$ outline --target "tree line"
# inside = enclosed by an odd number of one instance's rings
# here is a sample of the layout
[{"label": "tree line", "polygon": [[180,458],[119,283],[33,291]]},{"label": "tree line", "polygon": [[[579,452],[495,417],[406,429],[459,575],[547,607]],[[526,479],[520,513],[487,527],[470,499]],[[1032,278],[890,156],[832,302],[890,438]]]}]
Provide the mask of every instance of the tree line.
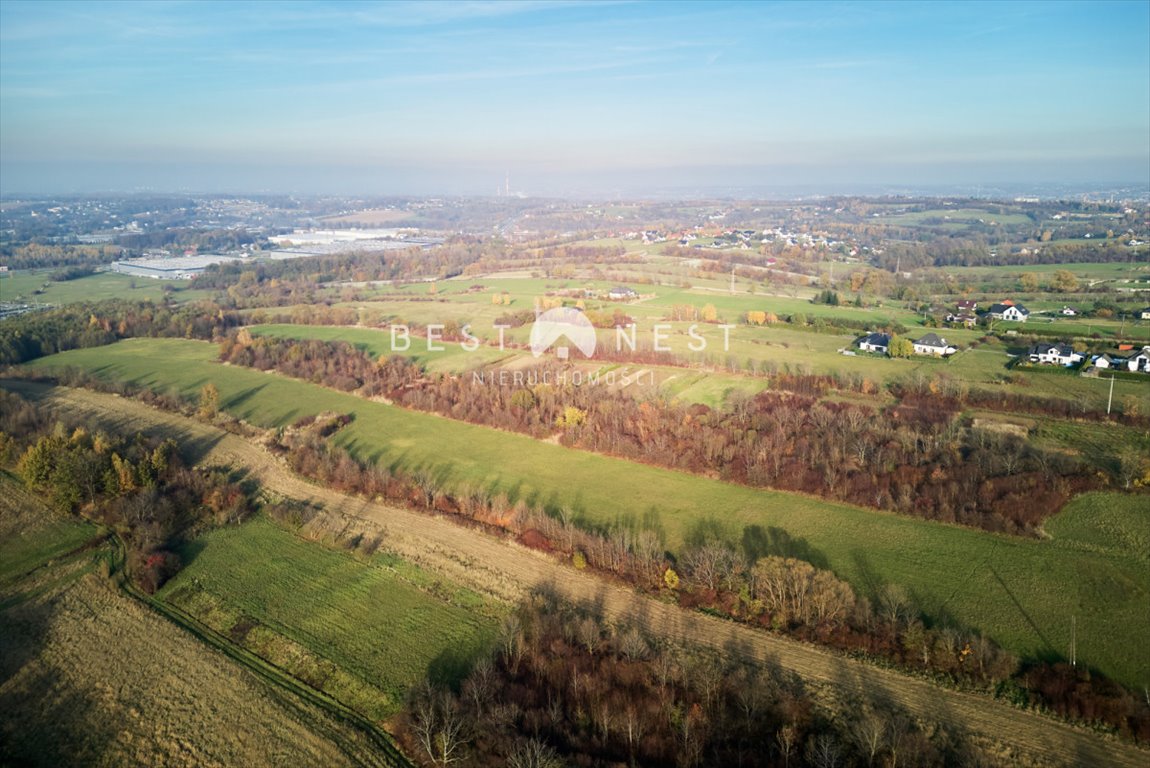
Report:
[{"label": "tree line", "polygon": [[163,303],[114,299],[100,302],[73,304],[45,312],[24,314],[4,321],[0,326],[0,365],[14,365],[67,350],[103,346],[125,338],[138,337],[191,338],[206,340],[218,339],[226,330],[240,325],[241,317],[208,301],[178,306]]},{"label": "tree line", "polygon": [[968,765],[980,761],[976,749],[936,723],[920,727],[898,709],[869,705],[854,712],[827,712],[798,680],[775,665],[760,665],[653,638],[636,627],[612,624],[590,607],[567,605],[542,589],[502,624],[492,653],[479,659],[457,690],[428,681],[414,690],[399,721],[399,739],[424,766],[486,766],[499,764],[520,768],[635,765],[692,768],[696,766],[840,766],[858,760],[872,766],[888,761],[914,765]]},{"label": "tree line", "polygon": [[994,531],[1029,533],[1079,491],[1097,486],[1099,480],[1079,459],[1040,449],[1021,439],[965,428],[955,398],[907,399],[883,408],[822,400],[819,376],[809,383],[797,376],[784,383],[795,389],[806,383],[815,390],[809,395],[773,390],[735,399],[726,411],[653,397],[641,400],[605,386],[548,383],[568,369],[542,364],[526,371],[520,384],[484,386],[469,376],[432,375],[394,355],[379,361],[347,343],[234,335],[221,345],[221,361],[275,371],[369,397],[384,396],[405,407],[542,438],[557,436],[564,445],[753,486],[812,493],[828,498],[928,519],[955,522]]}]

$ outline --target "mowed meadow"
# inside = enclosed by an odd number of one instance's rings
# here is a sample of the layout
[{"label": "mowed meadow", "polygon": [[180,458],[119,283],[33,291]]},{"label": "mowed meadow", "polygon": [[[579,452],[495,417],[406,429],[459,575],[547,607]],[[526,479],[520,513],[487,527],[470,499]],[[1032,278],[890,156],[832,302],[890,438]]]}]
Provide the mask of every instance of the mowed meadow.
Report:
[{"label": "mowed meadow", "polygon": [[301,538],[265,519],[256,519],[238,527],[214,530],[198,538],[181,552],[188,565],[156,595],[317,689],[379,722],[397,713],[410,689],[425,678],[455,684],[465,675],[471,661],[493,641],[501,608],[466,590],[439,581],[429,573],[390,555],[356,555]]},{"label": "mowed meadow", "polygon": [[669,550],[676,553],[705,532],[717,532],[737,545],[749,527],[758,526],[790,551],[802,551],[850,581],[860,593],[873,597],[888,584],[900,584],[929,619],[977,629],[1024,657],[1059,658],[1069,655],[1072,616],[1077,624],[1077,659],[1137,688],[1150,681],[1150,647],[1138,640],[1150,633],[1150,549],[1150,518],[1145,511],[1145,497],[1099,492],[1077,499],[1048,524],[1049,540],[1024,539],[918,520],[797,495],[753,489],[544,443],[523,436],[376,403],[278,375],[219,364],[215,345],[185,340],[131,340],[96,349],[76,350],[40,360],[29,367],[42,372],[73,366],[104,377],[192,397],[209,381],[218,386],[222,408],[259,426],[277,427],[323,410],[354,414],[354,421],[333,438],[360,458],[398,469],[429,471],[449,489],[481,488],[553,510],[565,507],[586,524],[603,527],[648,525],[660,531]]}]

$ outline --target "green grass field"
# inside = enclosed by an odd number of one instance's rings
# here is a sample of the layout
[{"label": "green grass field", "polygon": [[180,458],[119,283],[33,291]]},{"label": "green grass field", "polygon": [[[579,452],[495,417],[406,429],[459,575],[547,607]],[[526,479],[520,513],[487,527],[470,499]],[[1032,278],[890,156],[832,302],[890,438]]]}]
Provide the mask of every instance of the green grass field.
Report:
[{"label": "green grass field", "polygon": [[[782,529],[864,594],[873,595],[886,583],[904,584],[927,616],[979,629],[1023,656],[1061,656],[1069,645],[1069,615],[1079,617],[1079,659],[1135,686],[1150,682],[1150,647],[1137,641],[1150,631],[1150,571],[1146,557],[1119,557],[1077,544],[1103,535],[1091,533],[1094,513],[1103,508],[1133,530],[1144,530],[1146,497],[1096,494],[1075,501],[1057,520],[1071,520],[1070,533],[1049,541],[1022,539],[932,523],[791,494],[761,491],[543,443],[521,436],[374,403],[276,375],[216,364],[214,345],[177,340],[133,340],[102,348],[74,351],[38,361],[33,367],[42,370],[73,364],[110,379],[124,379],[193,396],[207,380],[217,384],[225,410],[268,428],[325,410],[355,414],[355,420],[335,438],[360,457],[390,466],[428,469],[449,488],[481,487],[550,508],[565,507],[593,525],[634,525],[645,519],[663,531],[667,546],[676,551],[701,530],[715,528],[737,542],[748,525]],[[1084,635],[1083,627],[1106,628]]]},{"label": "green grass field", "polygon": [[[981,209],[940,208],[883,216],[874,220],[880,223],[907,226],[935,226],[956,225],[961,226],[983,222],[988,225],[993,223],[1004,226],[1025,225],[1032,222],[1029,216],[1019,213],[1007,213],[997,214]],[[932,222],[936,219],[944,221],[942,225]]]},{"label": "green grass field", "polygon": [[[334,550],[299,538],[265,519],[256,519],[238,527],[214,530],[185,546],[186,567],[157,594],[160,598],[192,614],[300,678],[378,721],[397,713],[409,688],[430,674],[446,679],[456,674],[492,640],[497,622],[493,610],[476,596],[449,585],[439,585],[432,576],[393,557],[378,555],[369,559]],[[236,626],[250,625],[244,634]]]},{"label": "green grass field", "polygon": [[43,506],[43,501],[15,478],[0,469],[0,587],[6,586],[43,564],[77,549],[97,535],[96,527],[78,518],[59,515]]},{"label": "green grass field", "polygon": [[[73,280],[58,282],[51,281],[49,276],[60,270],[51,269],[47,270],[23,270],[11,273],[0,278],[0,299],[7,301],[20,294],[28,301],[58,305],[115,298],[160,301],[165,287],[173,288],[175,301],[195,300],[209,297],[211,292],[187,289],[188,281],[171,281],[157,280],[144,277],[133,277],[109,271],[101,272]],[[36,289],[42,289],[44,293],[33,295]]]}]

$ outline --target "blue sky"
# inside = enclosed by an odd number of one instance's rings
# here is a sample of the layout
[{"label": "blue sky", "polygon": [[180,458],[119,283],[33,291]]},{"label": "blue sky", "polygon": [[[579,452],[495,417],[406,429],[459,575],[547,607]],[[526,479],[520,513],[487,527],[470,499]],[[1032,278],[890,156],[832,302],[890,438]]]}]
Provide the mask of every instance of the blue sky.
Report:
[{"label": "blue sky", "polygon": [[0,193],[132,188],[365,193],[493,193],[510,170],[513,189],[531,193],[623,187],[885,183],[1150,182],[1150,2],[954,3],[701,3],[469,2],[401,3],[23,2],[0,0]]}]

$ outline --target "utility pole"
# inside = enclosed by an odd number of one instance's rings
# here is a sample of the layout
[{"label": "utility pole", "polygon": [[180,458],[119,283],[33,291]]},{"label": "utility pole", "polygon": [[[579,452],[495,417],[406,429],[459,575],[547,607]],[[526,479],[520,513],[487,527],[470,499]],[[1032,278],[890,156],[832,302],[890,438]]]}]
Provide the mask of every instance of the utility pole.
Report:
[{"label": "utility pole", "polygon": [[1071,632],[1070,661],[1072,667],[1076,667],[1076,617],[1072,615],[1071,620]]},{"label": "utility pole", "polygon": [[733,295],[735,292],[735,271],[736,269],[733,265],[731,273],[730,293]]},{"label": "utility pole", "polygon": [[1110,385],[1107,410],[1107,415],[1110,415],[1112,403],[1115,377],[1111,372]]}]

